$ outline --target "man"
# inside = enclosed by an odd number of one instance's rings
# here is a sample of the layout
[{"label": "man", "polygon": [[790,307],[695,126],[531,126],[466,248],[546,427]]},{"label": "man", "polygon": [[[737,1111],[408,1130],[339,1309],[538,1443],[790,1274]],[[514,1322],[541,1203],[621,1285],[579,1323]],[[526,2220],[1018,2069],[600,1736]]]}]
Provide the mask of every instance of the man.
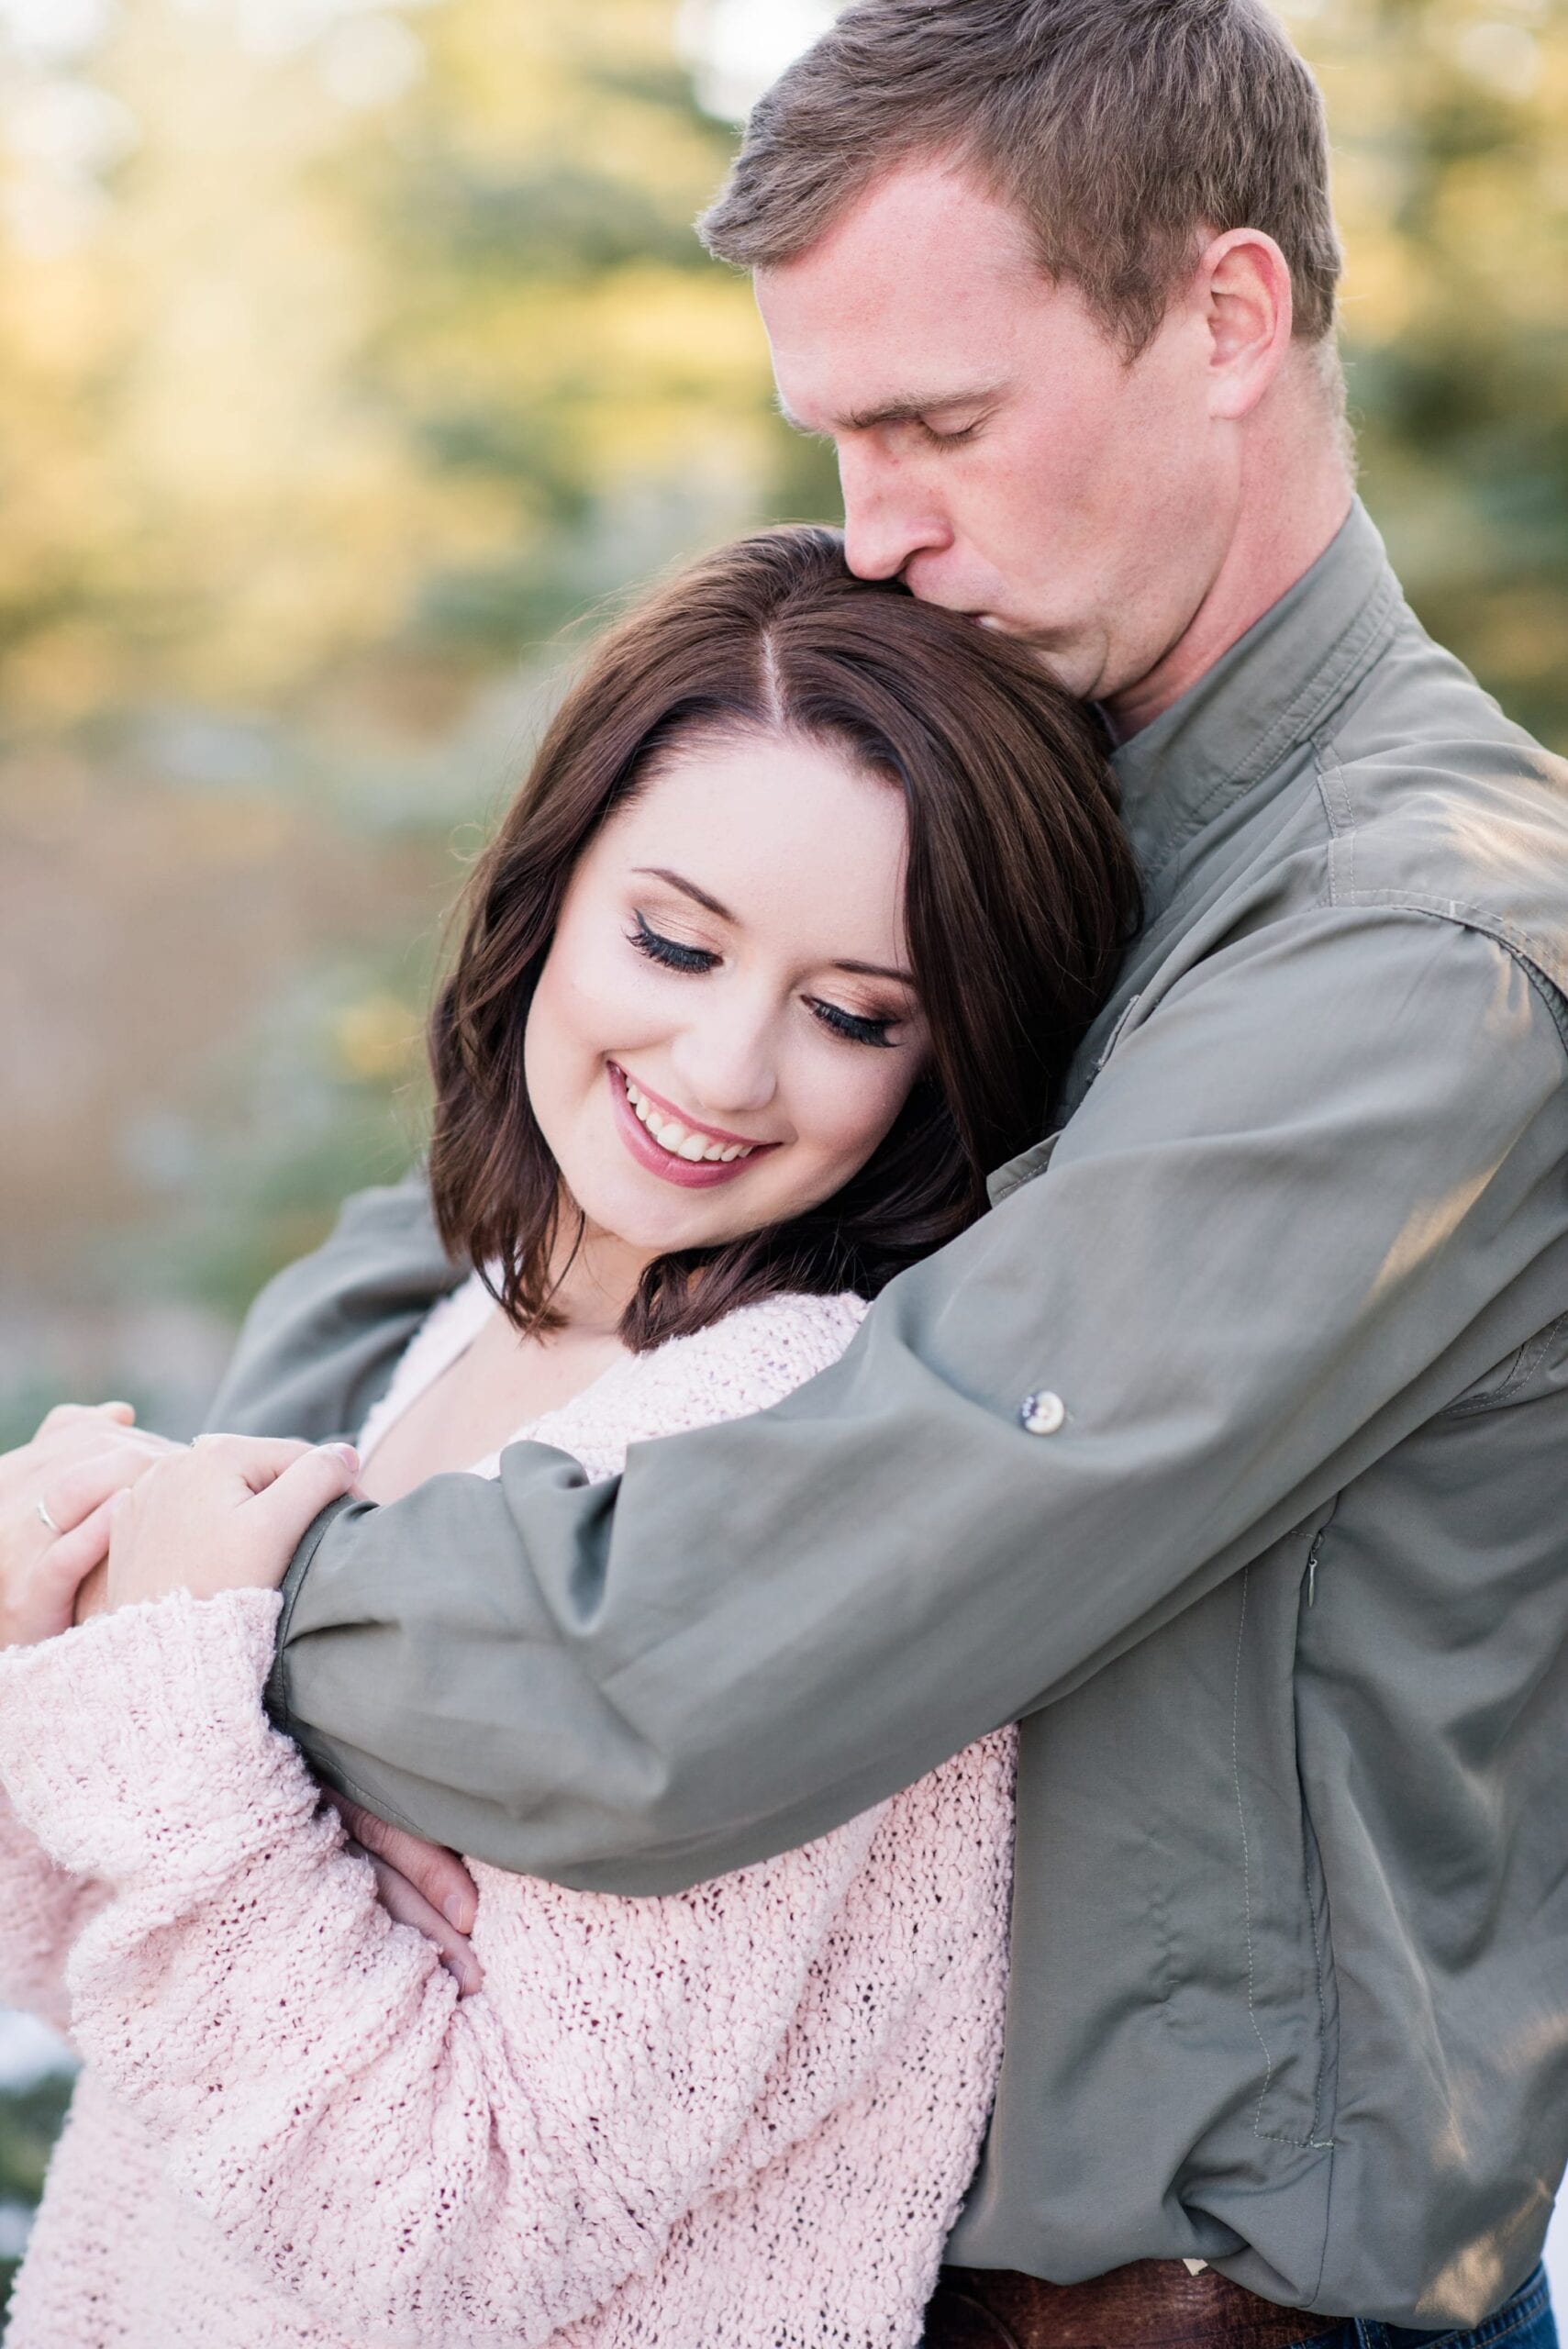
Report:
[{"label": "man", "polygon": [[[1529,2335],[1533,2268],[1568,2143],[1568,1662],[1559,1462],[1568,1455],[1568,809],[1562,775],[1412,621],[1351,485],[1332,338],[1337,262],[1319,103],[1306,69],[1252,0],[862,0],[763,100],[706,235],[714,252],[753,268],[786,412],[839,448],[851,562],[1017,635],[1105,713],[1148,890],[1149,918],[1039,1147],[994,1178],[995,1213],[882,1297],[846,1361],[771,1414],[635,1453],[619,1484],[588,1489],[559,1454],[515,1446],[496,1484],[447,1477],[383,1509],[351,1502],[318,1520],[292,1566],[273,1694],[277,1713],[337,1785],[405,1827],[511,1867],[628,1894],[673,1889],[824,1831],[1009,1717],[1022,1717],[1013,1975],[1006,2064],[987,2154],[949,2254],[963,2271],[931,2341],[1337,2341],[1332,2318]],[[260,1301],[215,1423],[314,1437],[354,1427],[428,1302],[451,1284],[417,1180],[350,1205],[332,1241]]]}]

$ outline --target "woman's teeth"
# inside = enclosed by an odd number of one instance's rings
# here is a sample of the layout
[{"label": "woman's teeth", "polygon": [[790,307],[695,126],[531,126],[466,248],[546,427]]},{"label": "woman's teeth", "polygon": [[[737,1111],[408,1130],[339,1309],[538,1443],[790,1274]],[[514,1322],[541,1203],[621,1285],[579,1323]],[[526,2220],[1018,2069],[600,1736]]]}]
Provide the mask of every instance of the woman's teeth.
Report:
[{"label": "woman's teeth", "polygon": [[628,1097],[634,1112],[661,1147],[674,1156],[689,1162],[728,1163],[750,1156],[754,1146],[721,1143],[687,1130],[675,1119],[667,1117],[653,1108],[630,1079],[622,1073]]}]

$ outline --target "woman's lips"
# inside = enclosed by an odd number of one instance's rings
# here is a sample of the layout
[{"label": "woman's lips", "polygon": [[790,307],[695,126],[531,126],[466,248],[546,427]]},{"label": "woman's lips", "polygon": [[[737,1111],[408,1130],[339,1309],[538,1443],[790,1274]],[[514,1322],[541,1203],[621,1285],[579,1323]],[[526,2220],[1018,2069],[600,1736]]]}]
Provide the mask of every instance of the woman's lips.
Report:
[{"label": "woman's lips", "polygon": [[[613,1111],[623,1141],[636,1162],[662,1178],[683,1187],[706,1188],[723,1184],[741,1174],[755,1161],[777,1147],[776,1143],[748,1145],[748,1154],[729,1161],[687,1160],[673,1154],[655,1140],[637,1116],[628,1094],[626,1073],[610,1062],[607,1072]],[[696,1128],[692,1130],[706,1134],[707,1129]]]}]

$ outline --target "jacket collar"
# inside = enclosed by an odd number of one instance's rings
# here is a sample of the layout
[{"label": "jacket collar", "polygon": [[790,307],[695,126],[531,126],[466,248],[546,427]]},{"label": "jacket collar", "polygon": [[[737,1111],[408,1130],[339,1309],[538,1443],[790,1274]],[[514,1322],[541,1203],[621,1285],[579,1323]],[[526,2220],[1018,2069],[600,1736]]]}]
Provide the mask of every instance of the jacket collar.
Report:
[{"label": "jacket collar", "polygon": [[1146,876],[1151,881],[1189,839],[1315,734],[1354,689],[1393,635],[1402,598],[1378,532],[1359,499],[1320,558],[1183,697],[1114,753],[1124,818]]}]

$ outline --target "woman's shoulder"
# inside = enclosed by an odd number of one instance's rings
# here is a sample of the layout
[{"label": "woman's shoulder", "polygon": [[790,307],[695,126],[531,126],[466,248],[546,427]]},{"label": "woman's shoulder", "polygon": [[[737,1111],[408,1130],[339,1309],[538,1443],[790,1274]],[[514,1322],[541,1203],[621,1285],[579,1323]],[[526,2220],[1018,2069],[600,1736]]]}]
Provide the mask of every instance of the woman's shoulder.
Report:
[{"label": "woman's shoulder", "polygon": [[707,1327],[628,1359],[530,1431],[534,1437],[573,1453],[592,1474],[615,1473],[630,1444],[734,1419],[766,1408],[836,1362],[848,1347],[868,1309],[864,1298],[847,1293],[828,1297],[791,1292],[740,1307]]},{"label": "woman's shoulder", "polygon": [[828,1296],[787,1291],[736,1308],[717,1321],[685,1337],[672,1339],[634,1361],[646,1376],[734,1378],[749,1385],[766,1386],[780,1397],[839,1359],[853,1338],[869,1308],[866,1299],[849,1292]]}]

